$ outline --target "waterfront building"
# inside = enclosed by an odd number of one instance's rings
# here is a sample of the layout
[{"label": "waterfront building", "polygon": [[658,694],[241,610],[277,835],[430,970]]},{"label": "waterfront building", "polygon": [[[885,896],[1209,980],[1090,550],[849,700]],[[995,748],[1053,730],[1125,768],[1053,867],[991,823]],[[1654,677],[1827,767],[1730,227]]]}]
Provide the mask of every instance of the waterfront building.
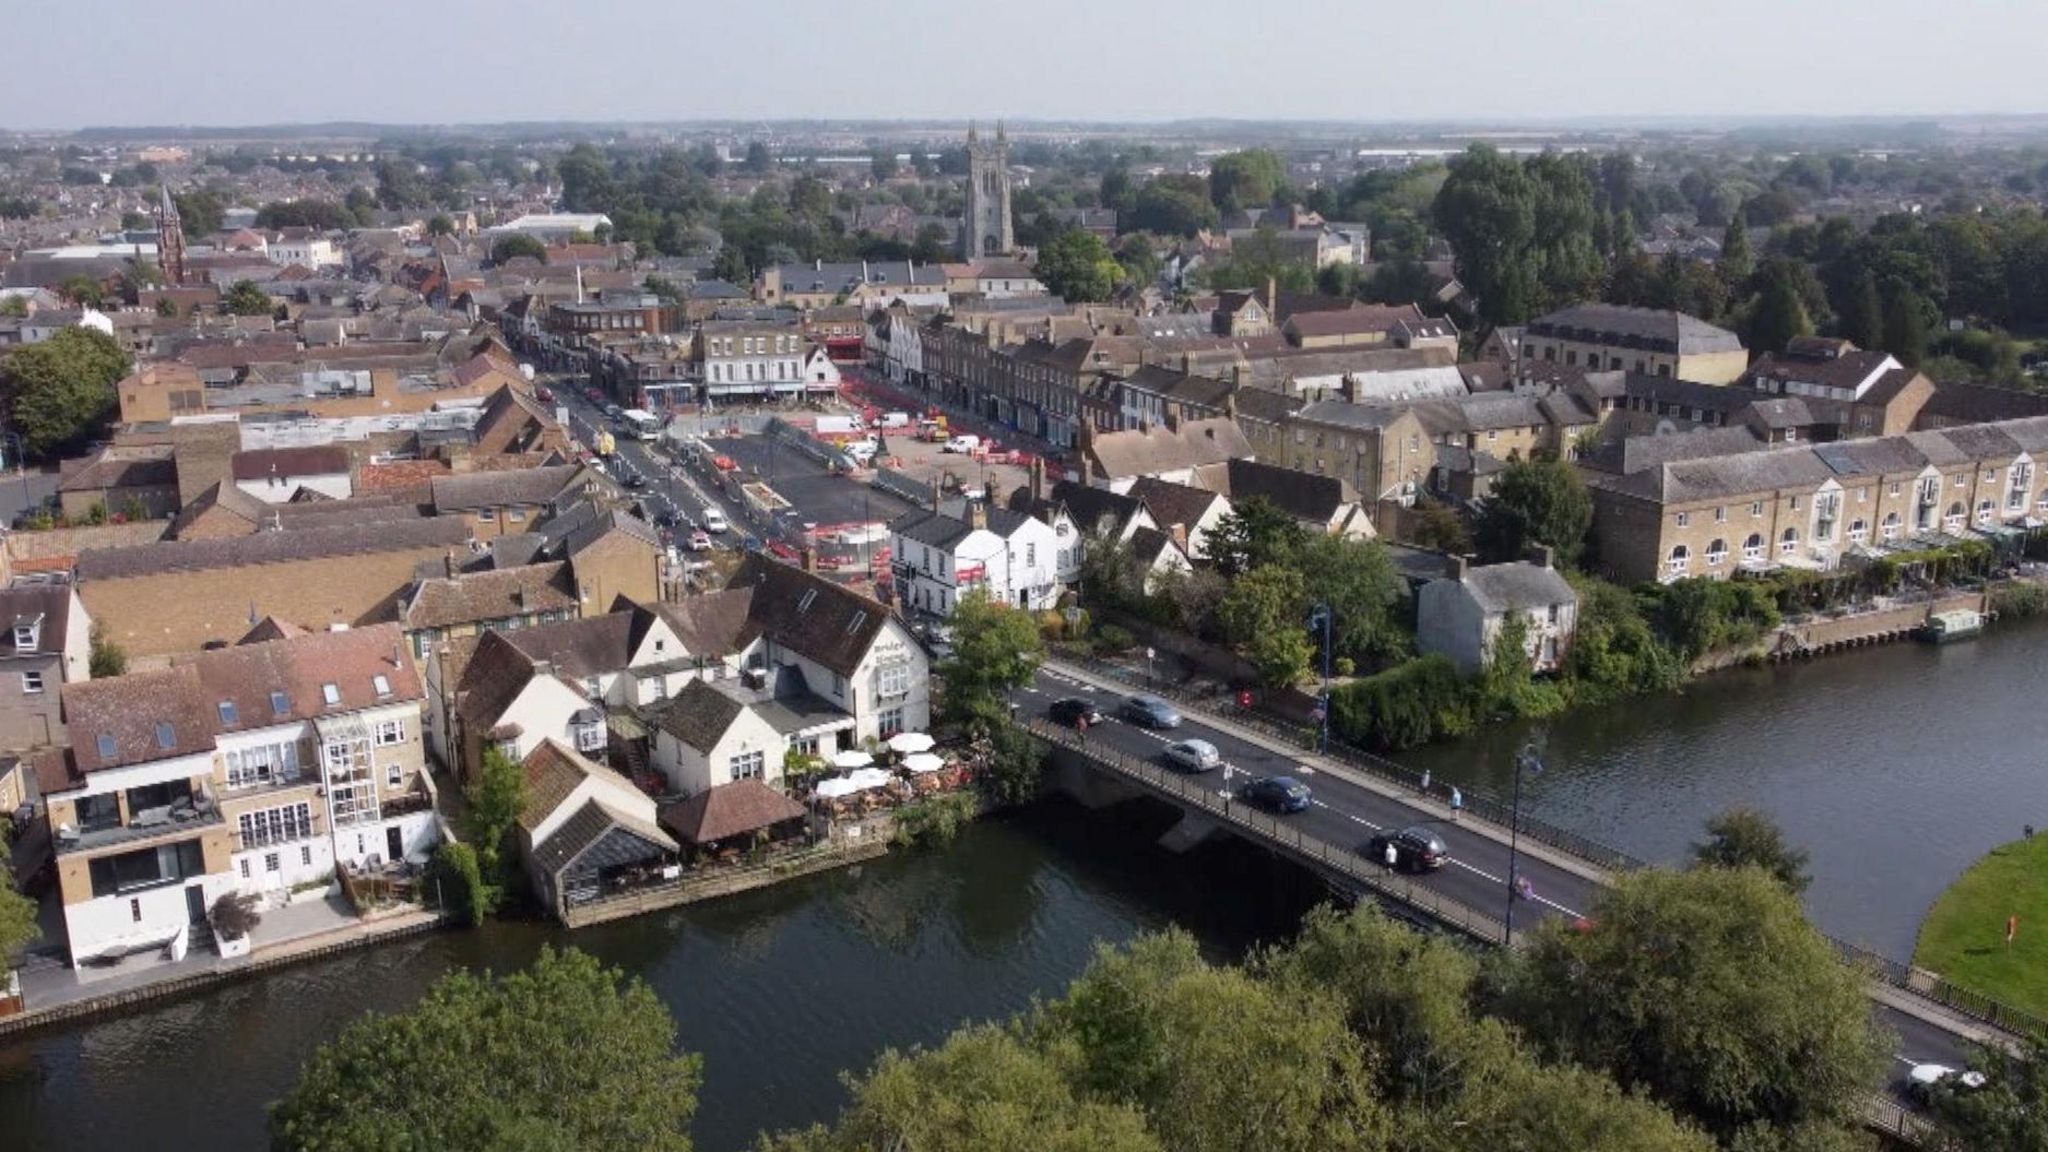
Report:
[{"label": "waterfront building", "polygon": [[[0,750],[17,751],[47,747],[65,741],[65,727],[59,698],[64,685],[89,679],[91,619],[71,582],[57,574],[25,578],[0,591],[0,619],[10,630],[0,637]],[[0,788],[0,813],[12,812],[5,790]]]},{"label": "waterfront building", "polygon": [[990,508],[991,500],[973,501],[963,517],[916,509],[889,523],[897,600],[904,608],[948,615],[968,591],[982,589],[999,602],[1034,611],[1053,608],[1059,595],[1058,571],[1060,544],[1055,528],[1041,519],[1003,508]]},{"label": "waterfront building", "polygon": [[1417,596],[1417,645],[1420,652],[1445,654],[1466,674],[1481,670],[1491,654],[1510,615],[1524,616],[1526,649],[1535,672],[1553,671],[1558,667],[1576,629],[1577,594],[1554,568],[1549,548],[1538,548],[1532,560],[1468,568],[1464,557],[1450,556],[1448,575],[1423,585]]}]

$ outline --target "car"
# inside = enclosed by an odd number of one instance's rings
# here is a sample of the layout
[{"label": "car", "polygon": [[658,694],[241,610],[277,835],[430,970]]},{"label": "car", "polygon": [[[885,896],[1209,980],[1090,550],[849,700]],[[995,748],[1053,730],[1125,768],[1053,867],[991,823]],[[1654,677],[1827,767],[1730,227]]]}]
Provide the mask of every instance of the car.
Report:
[{"label": "car", "polygon": [[1168,744],[1162,754],[1173,767],[1192,773],[1207,772],[1220,766],[1222,762],[1217,748],[1205,740],[1191,739]]},{"label": "car", "polygon": [[1950,1066],[1937,1063],[1914,1064],[1908,1071],[1906,1079],[1906,1093],[1914,1102],[1924,1105],[1930,1102],[1937,1090],[1962,1091],[1974,1091],[1983,1087],[1988,1082],[1985,1073],[1974,1070],[1960,1070]]},{"label": "car", "polygon": [[626,488],[635,490],[645,488],[648,482],[645,476],[637,471],[627,472],[622,482]]},{"label": "car", "polygon": [[1064,726],[1077,728],[1099,724],[1104,718],[1091,700],[1079,697],[1071,697],[1055,701],[1048,709],[1048,717],[1054,722]]},{"label": "car", "polygon": [[729,530],[730,525],[720,510],[716,508],[707,508],[703,517],[703,525],[705,530],[715,534],[722,534]]},{"label": "car", "polygon": [[1172,706],[1155,696],[1141,694],[1125,698],[1119,709],[1120,715],[1125,719],[1149,728],[1166,729],[1177,728],[1181,722],[1181,716]]},{"label": "car", "polygon": [[711,536],[701,528],[691,532],[688,543],[690,550],[699,552],[711,550],[712,545]]},{"label": "car", "polygon": [[623,418],[624,411],[620,406],[614,403],[608,403],[603,406],[603,413],[607,419],[617,423]]},{"label": "car", "polygon": [[941,448],[941,453],[954,453],[963,454],[972,453],[980,447],[982,441],[978,435],[964,434],[953,436],[944,443]]},{"label": "car", "polygon": [[534,391],[534,395],[536,400],[542,403],[552,403],[554,400],[554,396],[551,390],[544,386],[537,386]]},{"label": "car", "polygon": [[682,526],[682,519],[676,510],[671,507],[665,506],[654,512],[653,523],[658,527],[666,529],[675,529]]},{"label": "car", "polygon": [[1365,855],[1375,863],[1384,863],[1388,846],[1394,846],[1396,867],[1404,871],[1421,872],[1439,870],[1449,862],[1448,850],[1443,840],[1428,828],[1410,827],[1398,830],[1383,830],[1369,840],[1364,849]]},{"label": "car", "polygon": [[1237,789],[1237,798],[1242,802],[1279,814],[1300,812],[1308,808],[1312,800],[1311,788],[1292,777],[1276,776],[1251,780]]}]

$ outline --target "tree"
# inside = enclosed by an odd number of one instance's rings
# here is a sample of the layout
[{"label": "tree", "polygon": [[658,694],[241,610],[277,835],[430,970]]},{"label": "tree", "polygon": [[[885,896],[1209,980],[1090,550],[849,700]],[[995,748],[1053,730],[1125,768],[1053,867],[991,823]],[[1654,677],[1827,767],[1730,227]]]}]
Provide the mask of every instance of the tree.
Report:
[{"label": "tree", "polygon": [[1454,509],[1442,503],[1418,501],[1410,532],[1411,541],[1417,546],[1455,555],[1469,554],[1473,549],[1471,533],[1463,518]]},{"label": "tree", "polygon": [[1268,149],[1251,149],[1221,155],[1212,164],[1209,179],[1209,196],[1220,212],[1230,212],[1246,208],[1267,206],[1273,202],[1276,193],[1285,182],[1285,168],[1278,156]]},{"label": "tree", "polygon": [[28,299],[24,294],[0,298],[0,317],[11,317],[16,318],[28,316]]},{"label": "tree", "polygon": [[1384,545],[1377,540],[1363,540],[1334,535],[1310,535],[1300,551],[1299,569],[1304,579],[1307,600],[1328,605],[1333,612],[1333,650],[1360,662],[1400,649],[1401,634],[1390,613],[1404,588]]},{"label": "tree", "polygon": [[225,297],[223,303],[229,313],[238,316],[260,316],[272,314],[277,306],[270,295],[254,282],[247,280],[239,280],[234,283]]},{"label": "tree", "polygon": [[899,168],[897,155],[893,148],[878,147],[871,150],[870,155],[871,176],[876,183],[885,182],[898,174]]},{"label": "tree", "polygon": [[116,677],[127,674],[128,660],[125,649],[110,637],[104,624],[96,621],[91,627],[88,678],[96,679]]},{"label": "tree", "polygon": [[375,166],[376,197],[378,204],[385,209],[396,211],[430,206],[433,202],[429,188],[423,179],[417,162],[406,156],[381,158]]},{"label": "tree", "polygon": [[1192,937],[1179,930],[1141,938],[1122,951],[1100,946],[1088,971],[1071,985],[1065,997],[1041,1008],[1028,1024],[1034,1042],[1064,1064],[1069,1078],[1086,1097],[1140,1107],[1162,1145],[1179,1151],[1364,1152],[1387,1147],[1387,1117],[1371,1086],[1369,1050],[1346,1026],[1343,1006],[1334,996],[1316,989],[1278,989],[1236,969],[1216,969],[1202,961]]},{"label": "tree", "polygon": [[1044,644],[1036,623],[1029,613],[991,598],[985,589],[977,589],[959,598],[952,614],[953,652],[937,670],[945,686],[945,709],[955,720],[986,720],[1007,717],[1006,694],[1028,683],[1044,657]]},{"label": "tree", "polygon": [[1884,346],[1884,311],[1875,276],[1869,268],[1863,268],[1838,311],[1837,334],[1866,350],[1878,350]]},{"label": "tree", "polygon": [[1192,237],[1198,232],[1216,227],[1218,216],[1209,196],[1207,184],[1198,177],[1181,175],[1162,175],[1148,182],[1138,191],[1126,219],[1120,219],[1120,225],[1127,231],[1140,230],[1171,237]]},{"label": "tree", "polygon": [[516,258],[528,257],[544,263],[547,259],[546,248],[537,238],[523,234],[516,233],[499,238],[491,248],[490,257],[493,264],[502,265]]},{"label": "tree", "polygon": [[64,299],[77,306],[91,308],[97,308],[103,303],[104,291],[99,281],[83,273],[78,273],[67,278],[58,286],[57,291]]},{"label": "tree", "polygon": [[1582,479],[1571,465],[1560,461],[1526,460],[1509,463],[1496,478],[1480,514],[1476,534],[1481,551],[1496,562],[1520,559],[1531,544],[1549,545],[1559,566],[1574,564],[1592,523],[1592,501]]},{"label": "tree", "polygon": [[173,200],[183,233],[189,237],[209,236],[221,230],[227,205],[223,197],[210,188],[201,188],[182,194],[173,194]]},{"label": "tree", "polygon": [[476,846],[480,868],[491,883],[503,883],[512,864],[511,833],[526,803],[526,781],[523,766],[493,745],[484,748],[477,776],[465,791],[470,807],[467,819],[469,838]]},{"label": "tree", "polygon": [[1533,930],[1523,963],[1507,981],[1506,1006],[1531,1036],[1561,1058],[1606,1071],[1626,1090],[1648,1092],[1724,1140],[1757,1138],[1759,1128],[1785,1133],[1811,1126],[1820,1129],[1848,1125],[1887,1060],[1885,1043],[1872,1024],[1861,978],[1810,923],[1793,895],[1762,870],[1708,868],[1684,872],[1649,870],[1619,874],[1597,898],[1584,925],[1551,920]]},{"label": "tree", "polygon": [[453,219],[445,213],[437,213],[426,222],[426,231],[428,235],[438,237],[452,236],[455,231],[455,225]]},{"label": "tree", "polygon": [[1813,334],[1813,323],[1796,287],[1785,275],[1765,274],[1763,290],[1752,309],[1746,334],[1746,343],[1753,353],[1781,353],[1793,338]]},{"label": "tree", "polygon": [[1099,302],[1109,298],[1123,272],[1105,243],[1094,234],[1078,227],[1069,227],[1062,230],[1041,246],[1035,270],[1038,279],[1052,293],[1070,302]]},{"label": "tree", "polygon": [[747,146],[742,166],[747,173],[755,175],[764,175],[773,168],[773,158],[766,144],[759,140],[751,140]]},{"label": "tree", "polygon": [[1257,496],[1234,504],[1231,511],[1219,519],[1204,541],[1205,556],[1217,570],[1226,576],[1236,577],[1264,565],[1292,567],[1306,540],[1306,533],[1299,522],[1263,496]]},{"label": "tree", "polygon": [[314,1052],[296,1084],[271,1113],[272,1146],[282,1150],[431,1148],[462,1152],[508,1149],[649,1149],[658,1152],[690,1152],[688,1129],[702,1076],[700,1058],[677,1051],[675,1023],[649,987],[579,951],[544,948],[531,968],[498,978],[458,969],[437,981],[418,1005],[402,1014],[364,1017]]},{"label": "tree", "polygon": [[91,328],[68,326],[40,343],[16,347],[0,360],[0,401],[4,401],[29,455],[47,457],[92,437],[117,408],[116,383],[129,372],[129,357],[112,337]]},{"label": "tree", "polygon": [[[36,902],[19,891],[13,868],[0,868],[0,977],[4,977],[14,958],[28,945],[40,937],[41,930],[38,924]],[[6,837],[0,837],[0,852],[7,848]]]},{"label": "tree", "polygon": [[1732,288],[1746,281],[1754,270],[1754,257],[1750,246],[1747,227],[1741,221],[1731,221],[1724,230],[1721,252],[1716,266],[1722,280]]},{"label": "tree", "polygon": [[1917,293],[1902,281],[1891,281],[1885,287],[1882,316],[1883,348],[1908,368],[1917,368],[1926,357],[1927,325],[1923,302]]},{"label": "tree", "polygon": [[1431,209],[1435,224],[1454,249],[1458,278],[1478,297],[1481,316],[1495,324],[1519,324],[1548,308],[1591,296],[1605,271],[1594,241],[1592,188],[1582,159],[1547,153],[1519,162],[1486,145],[1474,145],[1453,162]]},{"label": "tree", "polygon": [[1306,623],[1308,600],[1301,571],[1292,568],[1266,564],[1244,574],[1231,583],[1218,607],[1217,616],[1226,637],[1245,652],[1267,686],[1284,687],[1298,681],[1307,671],[1316,648],[1309,638]]},{"label": "tree", "polygon": [[1807,873],[1808,853],[1787,844],[1775,822],[1760,809],[1738,805],[1710,817],[1705,824],[1708,839],[1693,845],[1694,862],[1697,866],[1729,868],[1752,867],[1762,869],[1795,895],[1803,894],[1812,880]]},{"label": "tree", "polygon": [[1988,1083],[1975,1091],[1936,1086],[1929,1099],[1934,1134],[1925,1146],[1947,1152],[1973,1152],[1980,1149],[1998,1149],[2002,1152],[2048,1152],[2048,1044],[2036,1039],[2018,1057],[1996,1049],[1986,1051],[1971,1064],[1988,1072]]},{"label": "tree", "polygon": [[985,1024],[956,1030],[938,1049],[902,1053],[887,1050],[868,1073],[850,1082],[852,1101],[832,1125],[764,1141],[758,1152],[867,1152],[874,1149],[914,1149],[929,1152],[1156,1152],[1162,1147],[1147,1131],[1142,1113],[1130,1105],[1089,1099],[1074,1091],[1055,1062],[1000,1026]]}]

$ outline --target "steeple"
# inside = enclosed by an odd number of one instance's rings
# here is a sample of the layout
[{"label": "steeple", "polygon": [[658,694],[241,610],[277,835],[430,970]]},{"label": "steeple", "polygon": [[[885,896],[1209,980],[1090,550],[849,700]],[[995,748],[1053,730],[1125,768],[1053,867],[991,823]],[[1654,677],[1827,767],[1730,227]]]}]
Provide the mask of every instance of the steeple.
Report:
[{"label": "steeple", "polygon": [[967,135],[967,140],[970,145],[978,143],[978,129],[975,121],[970,120]]},{"label": "steeple", "polygon": [[997,123],[996,134],[996,142],[999,147],[1006,145],[1006,134],[1004,121],[999,119]]},{"label": "steeple", "polygon": [[172,287],[185,284],[185,246],[180,218],[168,185],[164,184],[160,188],[160,199],[155,213],[158,233],[158,263],[164,274],[166,283]]}]

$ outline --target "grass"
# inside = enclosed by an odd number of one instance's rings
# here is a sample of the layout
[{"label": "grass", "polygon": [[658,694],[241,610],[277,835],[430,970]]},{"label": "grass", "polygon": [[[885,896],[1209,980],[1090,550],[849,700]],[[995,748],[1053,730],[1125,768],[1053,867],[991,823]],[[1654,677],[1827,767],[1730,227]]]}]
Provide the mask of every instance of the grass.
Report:
[{"label": "grass", "polygon": [[[1957,879],[1937,900],[1922,923],[1913,959],[1915,966],[1936,972],[1958,986],[2040,1015],[2048,1015],[2048,833],[1996,847]],[[2018,916],[2018,932],[2009,952],[2005,943],[2007,916]]]}]

